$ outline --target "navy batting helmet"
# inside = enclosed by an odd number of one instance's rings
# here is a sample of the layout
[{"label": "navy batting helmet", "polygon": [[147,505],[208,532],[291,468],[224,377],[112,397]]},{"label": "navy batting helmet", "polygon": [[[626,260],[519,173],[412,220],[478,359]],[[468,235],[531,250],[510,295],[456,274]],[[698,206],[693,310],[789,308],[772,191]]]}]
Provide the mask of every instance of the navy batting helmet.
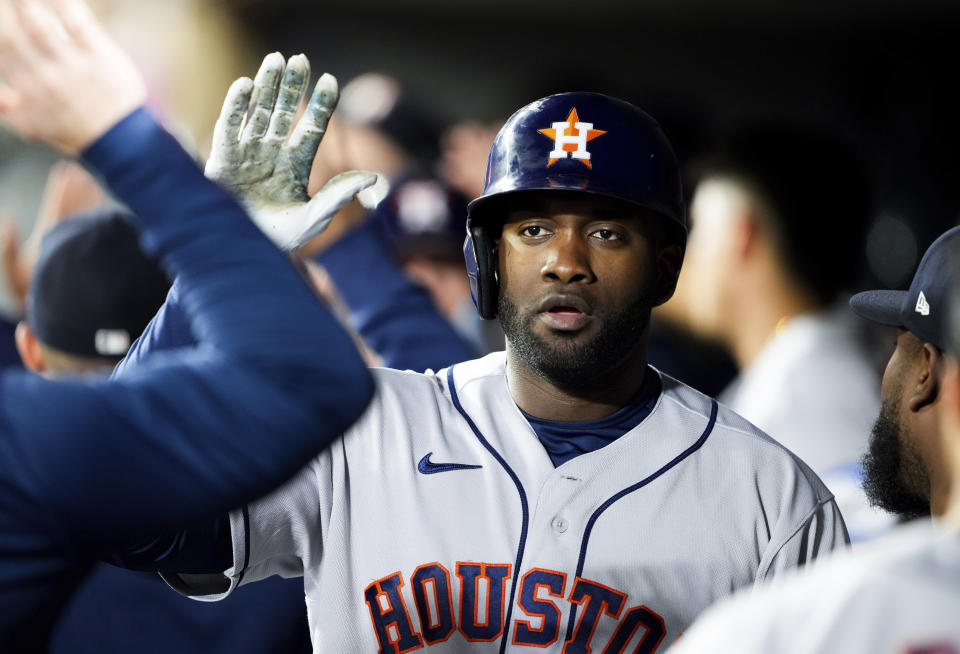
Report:
[{"label": "navy batting helmet", "polygon": [[657,122],[640,109],[627,102],[597,93],[572,92],[553,95],[528,104],[510,117],[498,134],[490,150],[483,194],[468,205],[467,235],[464,252],[474,300],[482,317],[489,320],[496,316],[498,295],[497,259],[494,246],[504,214],[501,202],[514,194],[545,190],[591,194],[618,200],[663,216],[673,236],[683,245],[686,238],[686,222],[679,168],[674,152]]}]

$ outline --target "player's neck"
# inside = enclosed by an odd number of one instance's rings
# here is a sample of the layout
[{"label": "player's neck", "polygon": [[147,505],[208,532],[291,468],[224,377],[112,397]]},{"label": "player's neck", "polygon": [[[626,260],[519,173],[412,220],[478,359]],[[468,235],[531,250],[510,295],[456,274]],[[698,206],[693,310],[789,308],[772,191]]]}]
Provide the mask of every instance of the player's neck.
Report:
[{"label": "player's neck", "polygon": [[732,319],[727,330],[727,343],[740,370],[745,370],[751,365],[773,338],[795,317],[817,310],[817,304],[813,297],[774,275],[754,275],[756,287],[738,295],[736,305],[728,314]]},{"label": "player's neck", "polygon": [[[960,385],[960,376],[955,365],[948,356],[947,369],[943,374],[943,381],[938,402],[942,404],[938,429],[942,450],[943,488],[942,521],[955,531],[960,532]],[[931,496],[931,510],[935,500]]]},{"label": "player's neck", "polygon": [[626,406],[638,393],[644,381],[646,372],[646,345],[642,342],[621,364],[606,372],[601,377],[588,380],[579,388],[570,388],[553,383],[533,369],[507,345],[507,377],[511,395],[517,406],[527,413],[542,419],[561,421],[585,421],[603,418]]},{"label": "player's neck", "polygon": [[944,490],[944,500],[940,512],[935,511],[933,498],[931,498],[931,513],[941,519],[943,523],[960,532],[960,479],[953,475],[947,481],[946,487]]}]

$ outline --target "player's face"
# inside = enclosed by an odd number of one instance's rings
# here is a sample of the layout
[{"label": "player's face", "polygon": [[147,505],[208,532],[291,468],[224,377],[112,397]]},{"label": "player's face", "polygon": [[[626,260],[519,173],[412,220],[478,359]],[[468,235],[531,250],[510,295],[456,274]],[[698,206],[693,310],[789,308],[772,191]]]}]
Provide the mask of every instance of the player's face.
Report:
[{"label": "player's face", "polygon": [[679,246],[661,244],[664,239],[659,219],[605,199],[553,194],[535,195],[530,204],[509,212],[498,245],[500,292],[498,313],[511,350],[532,368],[558,385],[577,387],[624,363],[632,354],[643,353],[651,308],[665,301],[673,290],[680,258]]},{"label": "player's face", "polygon": [[930,515],[930,477],[914,432],[904,419],[904,393],[910,371],[923,347],[917,337],[905,330],[900,330],[896,347],[885,370],[882,385],[882,404],[880,414],[873,427],[869,449],[863,460],[864,474],[864,488],[871,502],[890,512],[909,518]]}]

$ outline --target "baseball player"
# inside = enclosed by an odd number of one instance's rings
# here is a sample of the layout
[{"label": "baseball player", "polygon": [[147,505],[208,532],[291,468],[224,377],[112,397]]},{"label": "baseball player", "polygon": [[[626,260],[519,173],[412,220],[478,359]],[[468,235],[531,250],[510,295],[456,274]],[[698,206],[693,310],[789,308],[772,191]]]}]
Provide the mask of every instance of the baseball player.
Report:
[{"label": "baseball player", "polygon": [[[673,641],[705,607],[732,590],[762,581],[846,543],[845,527],[829,492],[802,462],[728,409],[645,364],[650,309],[670,297],[679,271],[686,233],[678,166],[668,142],[653,119],[626,102],[594,93],[563,93],[528,104],[507,121],[491,150],[484,194],[470,204],[466,258],[480,315],[499,319],[507,336],[507,351],[426,374],[376,369],[377,397],[359,422],[280,490],[221,519],[232,532],[229,546],[197,544],[150,561],[177,590],[209,601],[226,596],[239,585],[274,574],[303,576],[315,651],[502,651],[536,647],[565,652],[652,652]],[[172,543],[190,542],[189,533],[173,537]],[[126,563],[144,563],[133,551]],[[160,540],[147,549],[168,551]]]},{"label": "baseball player", "polygon": [[944,368],[943,352],[950,345],[943,317],[950,285],[960,282],[960,268],[956,256],[960,243],[960,226],[943,233],[926,251],[917,269],[908,291],[876,291],[857,294],[849,302],[854,312],[871,321],[899,328],[894,351],[887,365],[881,386],[882,406],[871,435],[869,449],[864,459],[864,487],[871,502],[904,518],[941,516],[945,513],[953,478],[940,465],[943,455],[939,446],[939,413],[944,409],[940,392],[941,374]]},{"label": "baseball player", "polygon": [[[230,196],[205,179],[185,151],[144,111],[145,87],[131,61],[102,31],[82,0],[0,0],[0,116],[20,134],[83,157],[138,215],[145,249],[158,256],[169,274],[179,276],[183,306],[202,342],[200,349],[158,357],[122,382],[53,382],[34,376],[4,376],[0,382],[0,652],[43,651],[50,621],[56,617],[62,598],[87,564],[109,543],[219,512],[267,492],[290,476],[362,412],[373,390],[371,378],[348,338],[276,247],[267,241]],[[300,144],[315,150],[324,122],[311,119],[322,108],[328,114],[337,93],[325,79],[302,128],[311,133]],[[373,177],[354,176],[350,185],[340,187],[347,199]]]},{"label": "baseball player", "polygon": [[809,573],[784,577],[764,592],[737,597],[708,612],[670,653],[739,652],[745,654],[775,652],[802,654],[842,652],[849,654],[958,654],[960,648],[960,528],[960,385],[960,271],[956,264],[960,250],[960,228],[953,228],[936,240],[925,253],[908,291],[873,291],[853,296],[851,306],[865,318],[900,327],[897,345],[884,374],[882,415],[872,439],[868,476],[873,500],[904,515],[918,515],[933,510],[936,520],[922,518],[857,551],[855,556],[840,554]]},{"label": "baseball player", "polygon": [[16,345],[26,368],[50,379],[108,375],[165,300],[170,284],[160,267],[141,251],[137,233],[130,225],[130,217],[116,208],[102,207],[73,214],[65,221],[52,227],[43,237],[26,293],[25,318],[17,327]]},{"label": "baseball player", "polygon": [[740,374],[717,397],[801,457],[834,493],[853,543],[875,537],[894,524],[894,517],[871,508],[862,490],[859,459],[867,445],[870,426],[879,409],[877,365],[863,343],[862,326],[846,305],[845,288],[855,279],[870,217],[870,189],[860,160],[840,136],[827,129],[769,119],[734,130],[703,165],[690,206],[692,223],[683,277],[671,302],[676,318],[700,335],[719,342],[732,354]]}]

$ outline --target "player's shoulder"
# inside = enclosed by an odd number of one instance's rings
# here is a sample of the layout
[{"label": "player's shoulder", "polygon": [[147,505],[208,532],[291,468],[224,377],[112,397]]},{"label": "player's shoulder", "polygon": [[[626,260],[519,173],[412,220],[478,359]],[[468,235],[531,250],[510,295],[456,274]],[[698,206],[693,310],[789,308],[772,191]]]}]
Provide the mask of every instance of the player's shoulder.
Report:
[{"label": "player's shoulder", "polygon": [[373,415],[381,413],[392,415],[403,415],[419,407],[423,410],[428,406],[446,402],[444,381],[446,370],[419,372],[386,368],[371,368],[375,391],[373,400],[364,415]]},{"label": "player's shoulder", "polygon": [[712,432],[725,438],[748,447],[772,448],[786,452],[788,451],[763,431],[727,406],[661,371],[657,371],[661,377],[662,389],[661,403],[671,403],[677,410],[705,417],[711,417],[714,422]]},{"label": "player's shoulder", "polygon": [[[925,603],[924,614],[942,612],[947,604],[956,602],[955,590],[948,580],[960,570],[960,534],[924,520],[897,529],[880,539],[842,551],[776,577],[771,583],[753,591],[742,591],[715,606],[685,635],[676,648],[677,653],[705,651],[701,646],[731,637],[740,651],[775,651],[799,632],[816,633],[821,643],[812,642],[797,651],[884,651],[867,646],[850,649],[840,646],[836,639],[857,635],[852,616],[874,620],[880,615],[893,616],[890,622],[875,623],[879,640],[886,641],[883,631],[919,625],[924,620],[914,612]],[[945,598],[945,603],[932,602],[932,597]]]},{"label": "player's shoulder", "polygon": [[428,370],[421,372],[388,368],[375,367],[370,369],[376,384],[390,389],[401,389],[410,388],[419,389],[436,387],[437,383],[446,369],[438,371]]},{"label": "player's shoulder", "polygon": [[433,392],[446,392],[448,381],[453,380],[455,387],[459,390],[478,380],[494,378],[499,381],[505,379],[505,352],[493,352],[481,358],[457,363],[437,371],[427,370],[423,373],[407,370],[403,371],[389,368],[372,368],[371,371],[378,385],[390,390],[410,390],[417,393],[426,390]]},{"label": "player's shoulder", "polygon": [[807,567],[792,571],[775,579],[770,586],[769,597],[822,593],[825,588],[833,588],[835,598],[841,593],[854,593],[864,586],[875,587],[907,577],[917,577],[917,573],[936,567],[936,560],[942,558],[946,550],[954,559],[960,549],[960,536],[926,519],[921,519],[897,528],[882,537],[835,553]]},{"label": "player's shoulder", "polygon": [[857,587],[868,587],[871,592],[876,588],[892,594],[908,585],[931,597],[935,589],[944,590],[953,598],[954,606],[960,609],[960,598],[952,581],[960,577],[960,530],[936,518],[923,517],[898,527],[881,537],[869,542],[855,545],[853,549],[843,554],[844,558],[828,559],[819,573],[824,580],[845,574],[849,576],[848,584]]},{"label": "player's shoulder", "polygon": [[804,480],[817,491],[817,495],[822,499],[833,497],[817,476],[806,463],[772,437],[727,406],[678,380],[658,370],[661,378],[663,391],[660,404],[672,405],[674,411],[705,417],[712,417],[713,422],[705,448],[705,453],[711,452],[725,461],[736,461],[739,468],[747,467],[774,475],[788,474],[793,477]]},{"label": "player's shoulder", "polygon": [[459,363],[452,367],[452,373],[451,377],[454,381],[455,390],[463,390],[475,383],[492,380],[499,382],[505,380],[506,370],[506,355],[504,351],[497,351],[476,359]]},{"label": "player's shoulder", "polygon": [[395,415],[423,411],[430,405],[441,407],[443,411],[453,408],[459,394],[478,394],[480,390],[475,383],[484,380],[490,383],[505,385],[505,353],[497,352],[478,359],[459,363],[436,371],[428,370],[422,373],[408,370],[404,371],[386,368],[371,368],[375,384],[375,398],[368,409],[368,413],[386,412]]}]

